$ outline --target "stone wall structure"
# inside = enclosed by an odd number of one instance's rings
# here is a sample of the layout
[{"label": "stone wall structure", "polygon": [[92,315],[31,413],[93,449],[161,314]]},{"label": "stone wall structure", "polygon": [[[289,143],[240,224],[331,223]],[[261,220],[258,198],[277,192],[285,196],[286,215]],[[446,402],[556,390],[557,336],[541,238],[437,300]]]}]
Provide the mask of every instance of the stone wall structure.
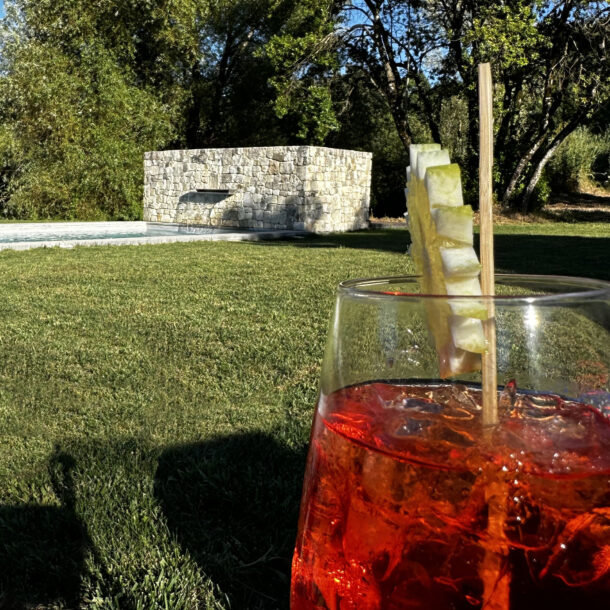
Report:
[{"label": "stone wall structure", "polygon": [[368,226],[372,153],[307,146],[290,146],[162,151],[144,153],[144,221],[187,223],[218,227],[303,230],[321,233],[361,229]]}]

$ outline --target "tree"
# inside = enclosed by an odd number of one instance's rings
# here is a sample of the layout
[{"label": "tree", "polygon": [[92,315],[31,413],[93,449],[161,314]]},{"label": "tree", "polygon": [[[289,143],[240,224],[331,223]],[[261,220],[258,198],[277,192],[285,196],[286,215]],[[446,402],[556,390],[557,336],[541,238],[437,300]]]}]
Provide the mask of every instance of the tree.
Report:
[{"label": "tree", "polygon": [[205,18],[207,0],[105,0],[101,2],[86,0],[6,0],[8,35],[15,47],[28,41],[43,43],[77,62],[83,52],[93,44],[108,51],[113,57],[118,67],[129,72],[134,86],[147,88],[156,94],[178,124],[181,120],[183,105],[189,94],[191,64],[201,61],[199,31]]},{"label": "tree", "polygon": [[494,1],[454,0],[349,0],[341,3],[340,21],[329,11],[326,21],[334,27],[330,36],[320,27],[318,37],[294,40],[290,48],[303,59],[294,62],[293,78],[283,80],[284,90],[290,89],[303,62],[311,63],[318,56],[335,50],[343,53],[340,72],[365,76],[369,84],[384,100],[405,150],[413,139],[415,121],[425,121],[432,139],[443,142],[443,105],[456,98],[465,100],[467,130],[463,161],[469,191],[475,188],[478,140],[477,64],[488,60],[492,63],[496,87],[495,114],[497,118],[496,148],[498,152],[496,174],[505,207],[519,205],[526,211],[545,164],[568,134],[590,121],[607,106],[610,95],[608,88],[610,65],[607,56],[610,8],[606,2],[521,0]]},{"label": "tree", "polygon": [[[266,91],[267,118],[272,115],[273,91],[250,60],[255,56],[245,42],[255,39],[251,27],[268,28],[267,9],[250,0],[109,0],[93,3],[87,0],[15,0],[6,2],[7,14],[1,34],[0,99],[0,203],[2,214],[19,217],[110,218],[140,217],[143,179],[142,152],[170,146],[225,145],[236,135],[245,139],[255,131],[265,133],[254,112],[266,106],[239,91],[234,95],[232,90],[240,80],[249,81],[249,93]],[[233,117],[243,117],[250,131],[243,129]],[[256,25],[249,19],[258,11]],[[266,130],[267,137],[273,137],[273,129]],[[254,76],[244,78],[249,68]]]},{"label": "tree", "polygon": [[138,77],[95,37],[83,36],[78,45],[68,37],[59,45],[49,31],[28,23],[27,6],[23,3],[19,14],[9,5],[8,18],[14,25],[3,38],[0,90],[1,156],[3,160],[3,191],[0,202],[4,216],[44,218],[55,217],[100,219],[138,218],[141,214],[142,186],[142,155],[145,150],[159,148],[174,137],[171,114],[150,89],[138,84]]},{"label": "tree", "polygon": [[[503,116],[498,130],[497,148],[504,151],[513,151],[513,155],[506,155],[506,165],[512,170],[503,181],[502,205],[507,209],[516,202],[523,213],[527,213],[531,199],[544,168],[562,142],[577,129],[590,123],[609,106],[610,98],[610,58],[607,53],[610,40],[610,5],[597,2],[546,3],[538,20],[537,27],[541,41],[538,52],[520,71],[504,72],[502,81],[505,102],[502,106]],[[520,103],[528,110],[528,120],[520,124],[517,120]],[[515,201],[514,193],[520,193],[520,198]]]},{"label": "tree", "polygon": [[294,117],[288,112],[275,111],[282,103],[276,101],[274,87],[275,69],[270,57],[265,51],[271,39],[297,32],[305,34],[307,26],[307,3],[294,0],[208,0],[206,18],[199,33],[202,55],[205,60],[196,68],[193,122],[187,139],[191,145],[250,144],[282,144],[298,139]]},{"label": "tree", "polygon": [[343,101],[342,106],[336,108],[337,117],[340,127],[326,138],[326,144],[333,147],[368,151],[373,153],[373,159],[371,193],[371,210],[378,217],[397,215],[403,212],[405,207],[404,185],[405,177],[405,167],[408,163],[408,156],[398,136],[391,116],[383,100],[376,91],[368,87],[364,79],[352,74],[346,74],[345,78],[336,80],[332,87],[332,96]]},{"label": "tree", "polygon": [[323,144],[328,135],[339,128],[330,88],[334,75],[341,70],[336,46],[333,42],[335,26],[341,4],[334,0],[305,0],[298,3],[289,18],[265,46],[264,53],[269,60],[274,72],[271,82],[276,92],[275,109],[278,116],[289,120],[293,126],[293,133],[298,140],[314,144]]}]

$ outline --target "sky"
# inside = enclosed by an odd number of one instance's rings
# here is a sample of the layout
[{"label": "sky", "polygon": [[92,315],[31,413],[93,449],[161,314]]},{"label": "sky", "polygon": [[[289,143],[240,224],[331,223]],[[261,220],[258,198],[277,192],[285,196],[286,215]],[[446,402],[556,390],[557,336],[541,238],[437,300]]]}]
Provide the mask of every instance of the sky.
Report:
[{"label": "sky", "polygon": [[3,0],[0,0],[0,17],[4,16],[4,4]]}]

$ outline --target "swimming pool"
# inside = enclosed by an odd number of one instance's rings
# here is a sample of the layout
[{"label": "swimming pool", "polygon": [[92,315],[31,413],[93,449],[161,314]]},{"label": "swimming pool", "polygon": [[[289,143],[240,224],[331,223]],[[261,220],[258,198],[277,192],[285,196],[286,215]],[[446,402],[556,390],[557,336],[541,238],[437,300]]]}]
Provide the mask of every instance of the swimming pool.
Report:
[{"label": "swimming pool", "polygon": [[0,249],[14,249],[21,250],[39,247],[60,247],[69,248],[79,245],[131,245],[197,241],[228,240],[232,241],[270,239],[295,235],[303,232],[290,231],[220,228],[195,225],[143,222],[145,221],[118,221],[114,222],[77,222],[0,224]]}]

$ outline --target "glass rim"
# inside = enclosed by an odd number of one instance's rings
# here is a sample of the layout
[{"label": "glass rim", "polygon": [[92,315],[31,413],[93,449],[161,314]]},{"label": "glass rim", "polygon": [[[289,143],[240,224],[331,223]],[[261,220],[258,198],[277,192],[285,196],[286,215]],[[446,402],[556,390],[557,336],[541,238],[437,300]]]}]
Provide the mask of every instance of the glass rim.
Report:
[{"label": "glass rim", "polygon": [[[545,283],[551,286],[560,287],[564,285],[566,290],[555,292],[542,292],[538,294],[490,295],[451,295],[392,291],[390,287],[394,284],[418,281],[423,276],[414,274],[408,275],[371,277],[346,280],[339,283],[338,288],[339,295],[371,298],[407,300],[413,298],[431,300],[440,299],[449,301],[454,300],[467,300],[515,303],[551,303],[556,301],[563,302],[567,300],[596,299],[605,298],[610,300],[610,282],[603,280],[573,276],[526,274],[496,273],[495,280],[498,284],[508,285],[522,283],[538,284]],[[366,289],[373,286],[379,286],[377,290]],[[387,291],[382,290],[383,285],[388,287]]]}]

